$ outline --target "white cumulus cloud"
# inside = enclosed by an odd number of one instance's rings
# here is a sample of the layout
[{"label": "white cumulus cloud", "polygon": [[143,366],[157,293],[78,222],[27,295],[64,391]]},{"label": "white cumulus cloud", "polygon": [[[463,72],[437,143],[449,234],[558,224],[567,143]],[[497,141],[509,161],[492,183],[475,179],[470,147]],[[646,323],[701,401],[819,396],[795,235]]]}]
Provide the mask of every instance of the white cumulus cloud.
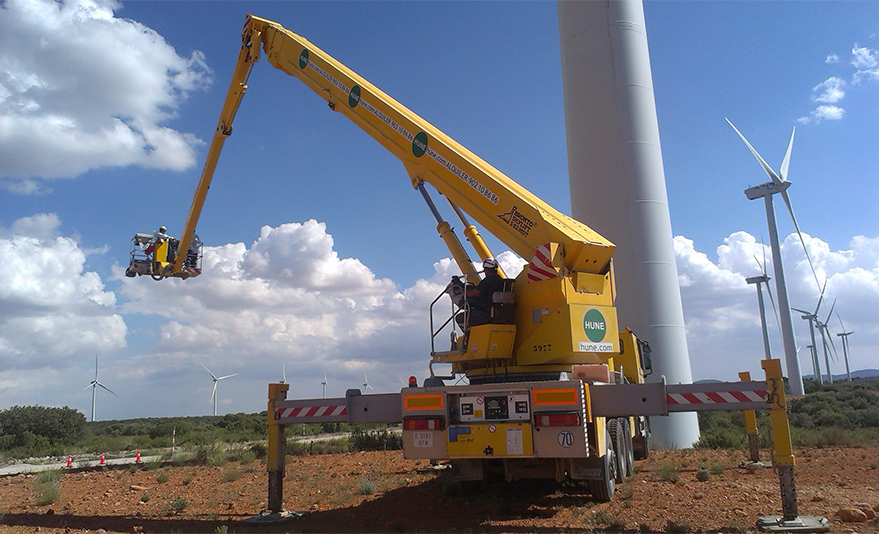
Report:
[{"label": "white cumulus cloud", "polygon": [[846,82],[838,77],[832,77],[813,88],[813,92],[818,94],[812,97],[814,101],[819,102],[833,104],[839,102],[845,95],[845,90]]},{"label": "white cumulus cloud", "polygon": [[94,168],[135,165],[156,169],[181,170],[194,166],[197,140],[191,133],[179,132],[163,124],[172,117],[189,92],[204,88],[212,79],[202,53],[194,50],[188,57],[181,56],[157,32],[135,21],[114,16],[118,4],[111,0],[7,0],[0,10],[0,186],[21,193],[33,193],[43,188],[45,179],[74,177]]},{"label": "white cumulus cloud", "polygon": [[[681,236],[675,237],[675,250],[680,280],[686,328],[694,378],[712,378],[735,380],[737,371],[750,370],[753,376],[761,376],[759,360],[763,358],[761,327],[755,285],[746,284],[745,279],[760,275],[765,251],[765,271],[770,278],[771,302],[764,284],[763,290],[772,355],[783,359],[783,347],[773,303],[777,305],[773,261],[768,247],[759,243],[748,233],[736,232],[725,239],[716,251],[718,260],[713,262],[706,254],[695,249],[691,240]],[[850,337],[852,369],[876,368],[879,354],[875,348],[879,342],[879,328],[872,319],[879,304],[879,239],[859,236],[852,239],[850,249],[834,251],[821,239],[805,234],[804,238],[821,283],[827,280],[824,299],[819,314],[820,321],[827,322],[835,339],[841,317],[847,329],[858,332]],[[818,302],[819,291],[796,233],[787,236],[782,245],[782,258],[790,306],[813,311]],[[806,347],[810,344],[808,324],[794,311],[793,317],[802,375],[812,374],[812,366]],[[845,371],[841,348],[838,344],[838,360],[832,358],[832,370],[836,375]],[[834,315],[828,315],[835,301]]]},{"label": "white cumulus cloud", "polygon": [[[66,367],[85,354],[114,351],[125,347],[126,326],[121,317],[115,313],[116,299],[114,293],[106,290],[103,282],[96,273],[84,271],[86,255],[75,238],[58,234],[60,222],[55,214],[42,214],[15,221],[10,229],[0,227],[0,368],[0,379],[11,376],[21,377],[21,373]],[[35,387],[22,381],[18,387]]]}]

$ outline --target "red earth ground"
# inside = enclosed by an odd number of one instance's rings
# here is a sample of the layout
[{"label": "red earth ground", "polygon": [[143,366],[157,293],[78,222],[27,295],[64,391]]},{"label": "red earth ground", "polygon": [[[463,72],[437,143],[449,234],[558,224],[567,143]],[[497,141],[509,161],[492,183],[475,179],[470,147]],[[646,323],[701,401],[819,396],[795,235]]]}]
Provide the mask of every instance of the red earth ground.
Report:
[{"label": "red earth ground", "polygon": [[[272,525],[255,525],[242,522],[266,508],[267,478],[262,462],[230,463],[218,467],[186,466],[70,472],[62,474],[60,496],[50,504],[39,505],[38,475],[19,475],[0,479],[0,531],[15,533],[78,533],[103,531],[124,533],[181,532],[589,532],[595,530],[641,532],[754,532],[758,516],[782,514],[778,477],[772,468],[740,468],[745,452],[701,450],[653,451],[649,459],[636,463],[635,474],[618,487],[612,503],[595,504],[583,487],[531,481],[490,485],[466,493],[450,480],[449,471],[422,471],[428,462],[403,460],[400,451],[354,453],[290,458],[286,467],[284,505],[287,510],[308,512],[303,517]],[[798,449],[795,473],[800,515],[826,516],[833,532],[879,532],[879,521],[844,522],[837,514],[843,508],[879,509],[879,447]]]}]

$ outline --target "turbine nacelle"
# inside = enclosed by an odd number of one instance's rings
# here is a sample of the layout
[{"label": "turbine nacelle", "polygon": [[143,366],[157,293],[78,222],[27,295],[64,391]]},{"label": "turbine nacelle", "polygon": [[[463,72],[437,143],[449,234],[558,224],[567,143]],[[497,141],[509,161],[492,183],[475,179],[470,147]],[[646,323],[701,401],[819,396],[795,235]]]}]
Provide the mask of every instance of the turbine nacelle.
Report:
[{"label": "turbine nacelle", "polygon": [[753,200],[778,193],[784,193],[790,186],[792,182],[786,181],[780,183],[770,182],[748,188],[744,191],[746,196],[749,200]]}]

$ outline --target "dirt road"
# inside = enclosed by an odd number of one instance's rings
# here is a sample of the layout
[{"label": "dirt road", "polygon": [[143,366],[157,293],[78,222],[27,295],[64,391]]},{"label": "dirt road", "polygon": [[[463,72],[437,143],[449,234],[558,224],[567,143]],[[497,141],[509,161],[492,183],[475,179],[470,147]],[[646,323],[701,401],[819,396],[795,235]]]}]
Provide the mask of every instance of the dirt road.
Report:
[{"label": "dirt road", "polygon": [[[595,504],[582,487],[530,482],[492,485],[468,494],[450,480],[448,472],[418,472],[427,462],[403,460],[399,451],[359,453],[291,458],[285,481],[285,508],[309,512],[304,517],[274,526],[249,525],[241,522],[266,507],[266,475],[261,462],[231,463],[218,467],[186,466],[130,471],[124,468],[69,473],[62,475],[60,496],[51,504],[40,504],[39,475],[22,475],[0,478],[0,531],[18,534],[38,532],[84,533],[103,529],[108,532],[417,532],[584,532],[600,529],[611,531],[691,532],[704,531],[745,532],[753,529],[758,516],[781,514],[778,478],[772,469],[747,469],[739,467],[746,454],[740,451],[655,451],[648,460],[638,462],[635,475],[619,487],[612,503]],[[796,478],[800,514],[823,516],[830,520],[833,532],[879,532],[878,520],[842,521],[836,512],[848,508],[879,509],[879,447],[861,448],[797,450]]]}]

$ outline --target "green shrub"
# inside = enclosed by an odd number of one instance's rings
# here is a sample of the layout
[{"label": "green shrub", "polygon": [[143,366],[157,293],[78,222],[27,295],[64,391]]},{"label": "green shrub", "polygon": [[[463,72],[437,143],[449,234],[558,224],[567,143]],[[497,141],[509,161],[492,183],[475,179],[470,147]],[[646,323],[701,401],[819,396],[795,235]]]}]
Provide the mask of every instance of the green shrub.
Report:
[{"label": "green shrub", "polygon": [[156,475],[156,481],[160,484],[162,484],[168,481],[168,475],[163,471]]},{"label": "green shrub", "polygon": [[223,472],[222,477],[222,482],[232,482],[241,478],[242,474],[240,471],[233,469],[228,469]]},{"label": "green shrub", "polygon": [[61,474],[60,470],[44,471],[38,475],[34,481],[34,486],[38,495],[36,504],[39,506],[52,504],[60,498],[61,492]]},{"label": "green shrub", "polygon": [[173,500],[170,505],[171,510],[176,513],[180,513],[184,511],[188,506],[188,501],[184,498],[180,497]]},{"label": "green shrub", "polygon": [[360,494],[364,495],[368,495],[372,494],[376,492],[376,486],[374,482],[367,478],[362,478],[358,480],[358,485]]},{"label": "green shrub", "polygon": [[669,461],[664,461],[658,468],[656,472],[660,481],[676,483],[680,480],[680,471],[676,466]]},{"label": "green shrub", "polygon": [[213,467],[224,465],[227,460],[222,444],[218,442],[212,442],[214,443],[199,445],[196,449],[194,457],[195,462],[202,465],[215,466]]},{"label": "green shrub", "polygon": [[398,450],[402,449],[402,435],[397,432],[393,432],[389,430],[365,430],[357,429],[351,434],[352,445],[355,450],[364,451]]}]

